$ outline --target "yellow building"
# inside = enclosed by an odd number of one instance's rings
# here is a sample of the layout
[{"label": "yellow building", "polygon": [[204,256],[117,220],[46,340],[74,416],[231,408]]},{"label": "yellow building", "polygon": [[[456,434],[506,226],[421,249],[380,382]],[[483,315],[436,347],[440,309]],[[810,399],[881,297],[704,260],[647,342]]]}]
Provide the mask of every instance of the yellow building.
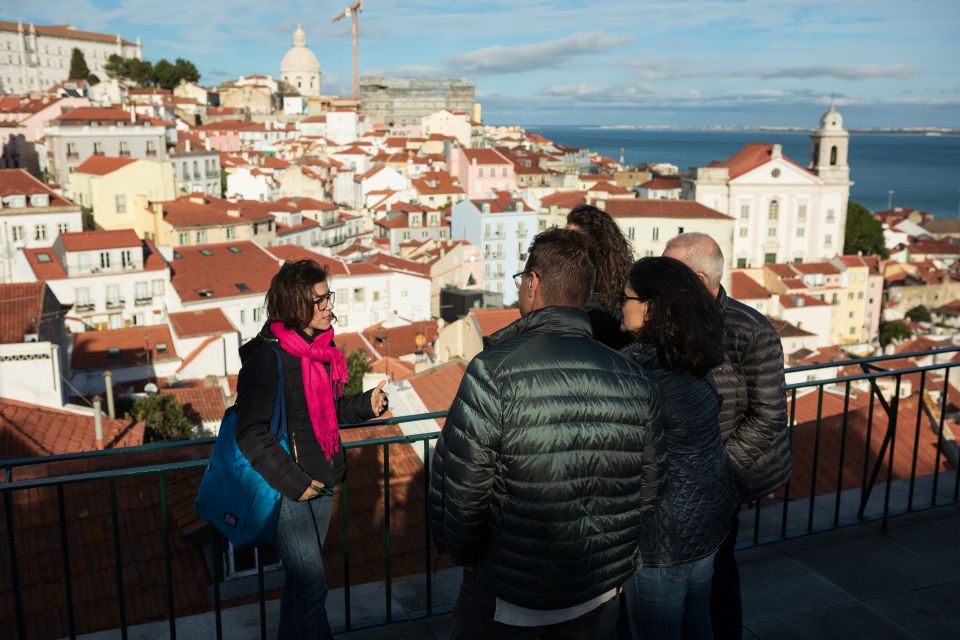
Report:
[{"label": "yellow building", "polygon": [[91,211],[96,228],[105,230],[134,229],[140,238],[153,238],[154,226],[152,213],[144,204],[148,201],[161,201],[176,198],[174,170],[170,162],[93,155],[77,167],[70,177],[70,186],[75,201]]}]

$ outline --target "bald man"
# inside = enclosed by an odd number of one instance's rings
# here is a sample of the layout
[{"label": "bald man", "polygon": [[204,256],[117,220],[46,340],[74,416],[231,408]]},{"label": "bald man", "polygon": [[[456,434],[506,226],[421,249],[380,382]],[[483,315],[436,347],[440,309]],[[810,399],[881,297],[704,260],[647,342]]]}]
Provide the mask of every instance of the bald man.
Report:
[{"label": "bald man", "polygon": [[[719,417],[720,429],[726,448],[740,474],[741,497],[743,501],[753,501],[782,487],[789,480],[791,466],[782,345],[777,333],[764,315],[729,296],[720,284],[725,260],[719,246],[708,234],[687,233],[676,236],[668,243],[663,255],[680,260],[694,271],[724,310],[724,361],[713,373],[722,401]],[[711,599],[713,629],[716,640],[742,639],[742,608],[740,594],[740,579],[734,552],[739,526],[739,508],[733,516],[731,532],[718,551],[715,562]]]}]

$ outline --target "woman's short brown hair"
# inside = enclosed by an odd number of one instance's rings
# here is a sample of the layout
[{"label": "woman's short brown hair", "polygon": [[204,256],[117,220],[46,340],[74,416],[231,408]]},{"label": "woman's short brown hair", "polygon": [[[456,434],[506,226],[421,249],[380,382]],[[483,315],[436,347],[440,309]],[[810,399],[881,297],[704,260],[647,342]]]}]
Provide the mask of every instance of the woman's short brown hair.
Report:
[{"label": "woman's short brown hair", "polygon": [[284,263],[272,280],[266,297],[267,315],[271,321],[279,321],[286,327],[292,329],[304,329],[312,321],[314,313],[314,288],[317,283],[326,282],[328,275],[325,269],[311,258],[296,261]]}]

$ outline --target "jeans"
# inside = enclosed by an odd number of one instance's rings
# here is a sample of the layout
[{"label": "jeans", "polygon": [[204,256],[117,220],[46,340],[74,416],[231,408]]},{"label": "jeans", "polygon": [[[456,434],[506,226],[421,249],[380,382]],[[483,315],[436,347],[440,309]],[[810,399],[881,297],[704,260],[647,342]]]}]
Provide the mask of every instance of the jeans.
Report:
[{"label": "jeans", "polygon": [[710,615],[710,594],[715,552],[701,559],[677,565],[660,567],[642,567],[627,584],[626,599],[635,637],[660,640],[713,640]]},{"label": "jeans", "polygon": [[739,529],[739,507],[733,518],[731,531],[717,551],[714,566],[714,574],[712,579],[711,612],[713,629],[716,640],[742,640],[742,610],[740,577],[735,554],[735,550]]},{"label": "jeans", "polygon": [[322,562],[322,547],[330,524],[333,501],[332,496],[320,496],[311,500],[299,502],[283,498],[274,545],[285,570],[285,579],[282,593],[279,632],[280,640],[306,639],[311,640],[332,640],[333,636],[327,617],[325,606],[327,591],[324,568]]},{"label": "jeans", "polygon": [[601,630],[604,621],[609,619],[616,620],[616,612],[609,616],[608,608],[618,606],[616,597],[575,619],[552,625],[536,627],[523,627],[504,624],[494,621],[496,605],[495,596],[486,590],[473,571],[464,571],[462,584],[453,612],[453,625],[450,635],[450,640],[593,640],[606,636]]}]

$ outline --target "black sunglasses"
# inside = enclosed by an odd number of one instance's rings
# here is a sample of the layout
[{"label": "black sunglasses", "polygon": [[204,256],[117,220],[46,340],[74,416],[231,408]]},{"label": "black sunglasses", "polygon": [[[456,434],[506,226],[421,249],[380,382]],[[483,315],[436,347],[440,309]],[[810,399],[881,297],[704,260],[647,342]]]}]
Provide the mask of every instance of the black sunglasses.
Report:
[{"label": "black sunglasses", "polygon": [[643,299],[639,297],[635,296],[629,296],[621,292],[618,297],[617,303],[617,307],[622,307],[627,300],[643,301]]}]

